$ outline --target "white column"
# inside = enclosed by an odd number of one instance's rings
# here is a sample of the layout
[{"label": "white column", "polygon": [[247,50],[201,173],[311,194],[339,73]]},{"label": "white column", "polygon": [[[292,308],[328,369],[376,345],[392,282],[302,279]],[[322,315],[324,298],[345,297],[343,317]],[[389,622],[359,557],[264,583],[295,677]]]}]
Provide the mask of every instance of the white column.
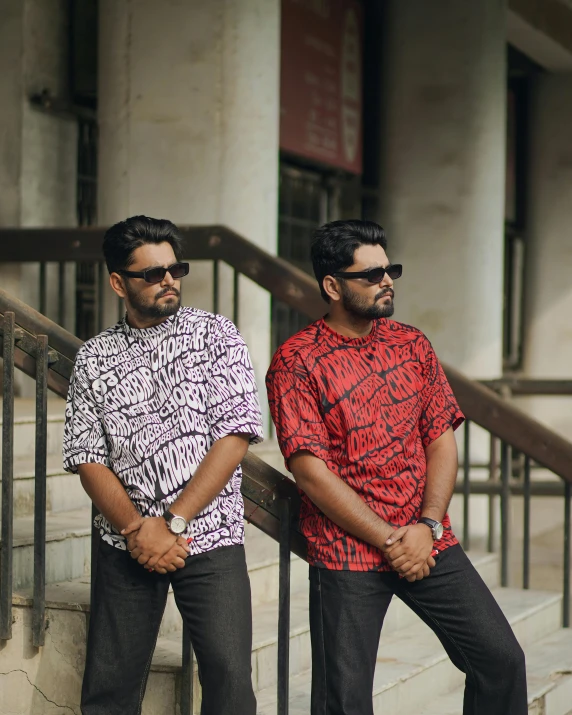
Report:
[{"label": "white column", "polygon": [[[572,379],[572,200],[572,75],[547,75],[536,77],[531,99],[531,136],[529,174],[530,184],[528,207],[527,266],[525,285],[525,322],[524,373],[526,377]],[[526,399],[526,406],[530,413],[564,435],[568,439],[572,439],[572,398],[564,397]]]},{"label": "white column", "polygon": [[73,226],[75,222],[77,128],[75,120],[47,114],[34,109],[29,100],[30,96],[46,88],[55,96],[67,96],[68,72],[66,2],[45,3],[28,0],[3,0],[0,27],[0,60],[3,70],[0,74],[0,90],[4,99],[0,104],[0,144],[2,159],[0,166],[0,223],[5,226]]},{"label": "white column", "polygon": [[[0,74],[0,94],[4,99],[0,103],[0,174],[0,225],[7,227],[20,225],[21,207],[20,183],[22,156],[22,143],[21,139],[23,116],[22,87],[23,19],[23,4],[17,0],[5,0],[2,6],[2,15],[0,23],[0,66],[4,69]],[[0,287],[19,297],[20,285],[20,265],[0,264]]]},{"label": "white column", "polygon": [[[99,103],[100,135],[99,223],[106,225],[138,213],[167,218],[179,224],[224,224],[270,252],[276,253],[277,230],[280,16],[280,0],[189,0],[185,2],[145,0],[102,0],[100,14],[100,68]],[[263,378],[270,359],[270,301],[267,293],[243,278],[240,285],[240,309],[239,326],[251,350],[263,396]],[[185,303],[212,310],[210,267],[194,265],[184,284]]]},{"label": "white column", "polygon": [[380,221],[388,232],[390,259],[404,263],[404,275],[397,285],[396,319],[415,325],[427,333],[441,358],[474,378],[499,377],[502,366],[503,242],[504,210],[506,75],[505,3],[501,0],[462,2],[458,0],[388,0],[384,63],[386,78],[383,96],[384,124]]},{"label": "white column", "polygon": [[[505,1],[462,2],[458,0],[389,0],[385,26],[383,147],[381,160],[382,178],[379,222],[387,229],[390,259],[404,264],[403,278],[396,284],[396,319],[420,328],[428,335],[441,359],[473,378],[492,378],[502,375],[502,322],[503,300],[506,68]],[[470,519],[473,546],[482,547],[487,528],[487,499],[472,496]],[[488,435],[474,426],[471,430],[471,460],[485,463],[488,458]],[[455,496],[450,511],[454,529],[459,537],[462,530],[462,502]],[[485,471],[473,470],[472,478],[486,478]]]},{"label": "white column", "polygon": [[[76,224],[75,214],[77,157],[77,126],[74,119],[66,119],[37,111],[30,105],[29,96],[46,88],[55,96],[66,97],[69,72],[67,52],[68,3],[62,0],[47,3],[34,0],[3,0],[1,6],[0,31],[0,139],[0,225],[8,227],[29,226],[39,227],[72,226]],[[0,286],[35,308],[39,307],[39,267],[37,263],[0,264]],[[57,320],[57,265],[48,264],[48,316]],[[65,327],[73,332],[75,319],[75,292],[68,291]],[[75,274],[74,265],[67,265],[66,270],[68,286]],[[18,377],[22,394],[28,394],[30,388],[24,386],[23,376]]]}]

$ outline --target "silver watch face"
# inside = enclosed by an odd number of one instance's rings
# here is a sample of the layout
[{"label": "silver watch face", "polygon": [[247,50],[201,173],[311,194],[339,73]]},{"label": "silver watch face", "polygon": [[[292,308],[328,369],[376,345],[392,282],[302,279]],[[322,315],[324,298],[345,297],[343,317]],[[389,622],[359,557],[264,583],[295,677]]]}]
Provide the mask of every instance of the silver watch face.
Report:
[{"label": "silver watch face", "polygon": [[172,516],[174,517],[170,520],[169,527],[172,532],[173,533],[178,535],[182,534],[185,530],[187,525],[186,521],[183,517],[179,516]]},{"label": "silver watch face", "polygon": [[435,541],[436,541],[440,540],[443,535],[443,530],[444,532],[443,526],[441,523],[437,523],[433,530],[433,537]]}]

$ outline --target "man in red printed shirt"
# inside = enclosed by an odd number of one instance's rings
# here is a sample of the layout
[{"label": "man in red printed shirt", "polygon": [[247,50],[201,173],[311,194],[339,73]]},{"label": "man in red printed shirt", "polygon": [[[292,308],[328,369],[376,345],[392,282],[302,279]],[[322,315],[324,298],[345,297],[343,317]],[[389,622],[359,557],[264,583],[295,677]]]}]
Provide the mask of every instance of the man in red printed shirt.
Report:
[{"label": "man in red printed shirt", "polygon": [[528,711],[524,654],[499,606],[458,543],[446,513],[455,485],[458,459],[454,431],[464,419],[429,340],[415,328],[390,320],[394,307],[394,281],[401,276],[402,266],[389,263],[383,229],[375,223],[354,220],[332,222],[317,230],[312,247],[313,268],[323,296],[329,305],[329,314],[288,339],[277,351],[267,374],[267,390],[278,439],[286,463],[303,493],[299,525],[307,540],[310,565],[310,620],[312,643],[312,715],[373,715],[372,692],[378,644],[384,617],[393,594],[402,600],[436,633],[454,664],[466,674],[463,715],[525,715]]}]

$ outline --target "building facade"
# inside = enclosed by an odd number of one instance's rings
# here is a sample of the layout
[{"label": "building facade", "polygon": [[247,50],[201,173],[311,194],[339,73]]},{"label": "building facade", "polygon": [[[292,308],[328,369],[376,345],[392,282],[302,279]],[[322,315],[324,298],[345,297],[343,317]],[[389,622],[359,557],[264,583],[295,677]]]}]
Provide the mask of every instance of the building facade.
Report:
[{"label": "building facade", "polygon": [[[572,378],[572,282],[569,278],[572,150],[572,3],[559,0],[532,3],[527,0],[433,0],[192,0],[188,2],[143,0],[0,0],[0,50],[0,148],[0,226],[40,226],[107,225],[136,213],[167,217],[180,224],[224,224],[261,247],[309,271],[309,242],[313,227],[330,219],[355,216],[378,220],[387,230],[391,258],[406,266],[397,293],[396,318],[425,330],[442,359],[474,378],[494,379],[506,375]],[[39,264],[0,264],[0,283],[84,338],[115,319],[119,308],[110,293],[97,297],[101,267],[87,264]],[[260,385],[274,347],[306,320],[241,276],[239,325],[251,348]],[[572,439],[572,410],[569,398],[526,398],[521,404],[550,426]],[[194,266],[183,300],[211,310],[212,267]],[[60,285],[66,285],[66,300],[57,295]],[[221,284],[232,279],[222,268]]]}]

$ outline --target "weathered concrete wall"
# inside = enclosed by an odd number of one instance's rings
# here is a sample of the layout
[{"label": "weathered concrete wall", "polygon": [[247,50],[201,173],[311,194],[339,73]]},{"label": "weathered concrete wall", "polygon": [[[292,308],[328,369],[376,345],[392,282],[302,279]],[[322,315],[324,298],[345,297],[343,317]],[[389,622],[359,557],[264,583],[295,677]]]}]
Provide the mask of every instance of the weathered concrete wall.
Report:
[{"label": "weathered concrete wall", "polygon": [[[87,614],[79,604],[70,603],[64,608],[46,608],[45,645],[37,650],[32,644],[32,609],[28,606],[15,606],[13,612],[12,640],[1,642],[0,651],[0,714],[8,715],[80,715],[80,698],[85,660],[87,627]],[[173,708],[178,699],[176,676],[171,668],[170,672],[151,672],[142,708],[142,715],[177,715],[179,711],[178,705]]]},{"label": "weathered concrete wall", "polygon": [[0,651],[0,712],[8,715],[59,715],[64,712],[80,715],[79,705],[83,665],[85,660],[86,614],[80,611],[74,612],[65,610],[47,609],[47,623],[45,644],[40,650],[33,647],[31,637],[31,607],[15,607],[13,611],[14,620],[12,628],[13,638],[9,641],[3,642]]}]

